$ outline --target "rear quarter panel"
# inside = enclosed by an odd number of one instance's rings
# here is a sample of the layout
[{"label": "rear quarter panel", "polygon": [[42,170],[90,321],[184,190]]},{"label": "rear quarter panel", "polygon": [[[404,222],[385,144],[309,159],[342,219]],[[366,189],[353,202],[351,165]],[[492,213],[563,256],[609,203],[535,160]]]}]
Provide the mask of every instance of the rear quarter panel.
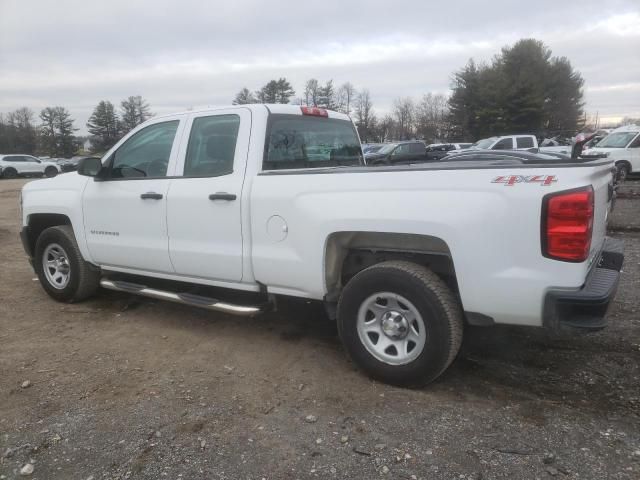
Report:
[{"label": "rear quarter panel", "polygon": [[[321,299],[326,293],[324,262],[326,240],[331,233],[345,231],[390,232],[430,235],[442,239],[450,248],[464,310],[490,315],[499,323],[540,325],[544,294],[548,288],[579,288],[584,282],[586,274],[604,239],[605,229],[607,185],[611,177],[610,166],[599,167],[584,166],[577,168],[510,168],[466,170],[417,170],[364,168],[359,172],[324,174],[311,173],[263,175],[254,177],[250,204],[252,269],[256,280],[268,285],[272,292]],[[546,259],[542,256],[540,239],[542,197],[549,193],[593,184],[596,192],[596,217],[590,261],[577,264]],[[554,175],[557,181],[546,187],[538,183],[519,183],[512,186],[492,182],[503,175]],[[268,231],[269,219],[276,214],[286,223],[287,237],[281,240]]]}]

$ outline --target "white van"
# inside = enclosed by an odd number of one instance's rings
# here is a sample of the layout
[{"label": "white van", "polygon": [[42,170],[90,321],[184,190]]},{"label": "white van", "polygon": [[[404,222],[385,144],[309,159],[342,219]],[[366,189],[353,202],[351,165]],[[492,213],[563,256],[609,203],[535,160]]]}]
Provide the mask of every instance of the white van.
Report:
[{"label": "white van", "polygon": [[615,161],[615,164],[618,170],[618,180],[624,180],[629,173],[640,173],[640,126],[636,125],[627,125],[613,130],[594,147],[585,149],[583,153],[607,153],[609,158]]}]

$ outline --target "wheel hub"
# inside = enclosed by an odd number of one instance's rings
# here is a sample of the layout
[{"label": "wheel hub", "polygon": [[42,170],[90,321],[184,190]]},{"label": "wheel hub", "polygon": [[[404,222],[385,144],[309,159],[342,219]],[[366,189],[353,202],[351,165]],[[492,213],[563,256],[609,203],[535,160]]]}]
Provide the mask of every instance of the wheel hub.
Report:
[{"label": "wheel hub", "polygon": [[392,310],[385,313],[382,318],[382,331],[389,339],[398,340],[405,338],[407,336],[409,329],[409,323],[403,314],[397,311]]},{"label": "wheel hub", "polygon": [[359,338],[362,344],[371,355],[381,362],[391,365],[400,365],[407,364],[416,359],[423,351],[427,337],[426,325],[420,312],[411,301],[396,293],[383,291],[375,293],[364,299],[358,311],[357,328]]},{"label": "wheel hub", "polygon": [[43,269],[46,278],[50,285],[57,289],[63,289],[68,285],[70,277],[71,269],[65,250],[59,244],[50,244],[44,251],[42,259]]}]

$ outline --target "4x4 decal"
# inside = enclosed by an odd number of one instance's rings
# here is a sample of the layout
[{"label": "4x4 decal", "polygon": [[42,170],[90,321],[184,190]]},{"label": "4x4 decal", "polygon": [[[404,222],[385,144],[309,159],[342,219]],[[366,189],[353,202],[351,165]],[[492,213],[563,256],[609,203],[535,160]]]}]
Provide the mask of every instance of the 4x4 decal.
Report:
[{"label": "4x4 decal", "polygon": [[548,186],[558,181],[556,176],[552,175],[532,175],[528,176],[522,175],[505,175],[503,176],[499,176],[493,179],[491,183],[501,183],[507,186],[513,186],[519,183],[538,183],[542,186]]}]

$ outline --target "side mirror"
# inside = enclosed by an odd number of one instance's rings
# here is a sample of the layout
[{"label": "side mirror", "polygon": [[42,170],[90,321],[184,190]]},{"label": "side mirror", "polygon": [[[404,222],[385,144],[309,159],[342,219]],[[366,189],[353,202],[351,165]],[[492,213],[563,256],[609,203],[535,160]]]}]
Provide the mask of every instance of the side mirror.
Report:
[{"label": "side mirror", "polygon": [[99,175],[99,174],[102,169],[102,164],[101,159],[97,158],[85,158],[80,161],[78,167],[78,174],[91,177],[95,177]]}]

